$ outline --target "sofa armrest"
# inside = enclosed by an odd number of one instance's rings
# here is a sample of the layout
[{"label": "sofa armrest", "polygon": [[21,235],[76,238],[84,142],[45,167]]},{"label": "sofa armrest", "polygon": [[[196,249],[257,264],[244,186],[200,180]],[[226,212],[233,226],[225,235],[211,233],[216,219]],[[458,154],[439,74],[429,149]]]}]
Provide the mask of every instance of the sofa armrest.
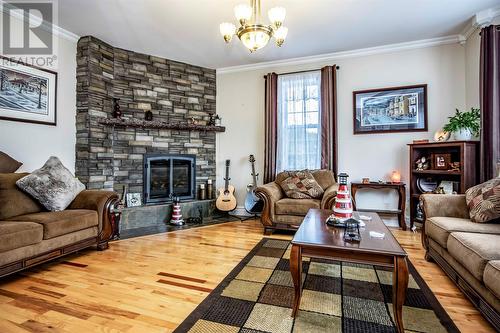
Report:
[{"label": "sofa armrest", "polygon": [[283,193],[281,188],[276,182],[273,182],[257,187],[255,191],[256,195],[263,200],[264,206],[261,217],[261,221],[265,226],[269,226],[273,224],[274,217],[275,203],[279,200],[283,198]]},{"label": "sofa armrest", "polygon": [[465,195],[461,194],[457,195],[449,194],[424,194],[419,198],[422,200],[425,217],[428,218],[436,216],[448,217],[465,218],[469,218],[469,213],[465,198]]},{"label": "sofa armrest", "polygon": [[338,191],[339,185],[337,182],[326,189],[323,195],[321,202],[321,208],[324,209],[333,209],[333,207],[335,203],[335,199]]},{"label": "sofa armrest", "polygon": [[112,210],[119,201],[119,197],[117,193],[111,191],[93,190],[84,190],[78,194],[78,195],[67,209],[84,209],[97,211],[98,215],[99,229],[99,237],[101,241],[105,241],[109,240],[113,233],[113,226],[112,222],[113,216]]}]

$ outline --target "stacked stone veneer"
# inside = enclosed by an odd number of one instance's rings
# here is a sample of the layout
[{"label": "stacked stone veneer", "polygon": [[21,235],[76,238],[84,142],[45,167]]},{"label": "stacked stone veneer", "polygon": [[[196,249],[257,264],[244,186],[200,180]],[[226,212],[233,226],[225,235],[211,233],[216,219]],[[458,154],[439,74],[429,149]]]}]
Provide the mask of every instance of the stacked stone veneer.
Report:
[{"label": "stacked stone veneer", "polygon": [[210,115],[216,113],[216,79],[215,70],[187,64],[116,48],[91,36],[80,38],[77,48],[77,57],[76,176],[90,189],[110,189],[121,190],[123,184],[128,185],[129,192],[143,192],[143,156],[150,153],[195,154],[197,159],[196,175],[198,184],[206,182],[208,178],[215,179],[215,132],[208,132],[109,127],[99,123],[102,119],[112,117],[113,107],[113,97],[120,99],[119,104],[124,118],[144,119],[144,111],[151,110],[155,119],[173,122],[187,122],[191,117],[201,124],[207,123]]}]

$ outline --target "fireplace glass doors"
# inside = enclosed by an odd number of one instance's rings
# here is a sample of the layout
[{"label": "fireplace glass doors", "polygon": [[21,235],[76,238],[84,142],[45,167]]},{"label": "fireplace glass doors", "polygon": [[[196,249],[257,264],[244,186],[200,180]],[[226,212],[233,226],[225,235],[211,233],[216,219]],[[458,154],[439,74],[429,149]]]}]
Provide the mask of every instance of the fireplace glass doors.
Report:
[{"label": "fireplace glass doors", "polygon": [[195,170],[196,163],[194,155],[146,155],[144,167],[144,193],[145,203],[153,203],[166,202],[172,199],[173,196],[176,196],[183,200],[195,199],[195,185],[196,181]]}]

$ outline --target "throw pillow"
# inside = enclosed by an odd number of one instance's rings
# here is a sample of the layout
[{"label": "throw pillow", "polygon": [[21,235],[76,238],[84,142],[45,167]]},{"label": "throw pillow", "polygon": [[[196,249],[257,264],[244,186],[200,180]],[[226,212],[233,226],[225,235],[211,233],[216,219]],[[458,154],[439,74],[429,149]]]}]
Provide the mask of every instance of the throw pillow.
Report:
[{"label": "throw pillow", "polygon": [[20,178],[25,177],[29,173],[0,173],[0,221],[13,217],[26,214],[37,213],[45,209],[36,200],[17,187],[16,183]]},{"label": "throw pillow", "polygon": [[304,199],[319,198],[323,195],[324,191],[321,187],[317,182],[309,170],[304,170],[300,171],[288,171],[289,176],[279,183],[284,191],[287,197],[297,199]]},{"label": "throw pillow", "polygon": [[468,207],[471,221],[480,223],[489,222],[494,220],[500,218],[500,177],[498,177],[470,188],[466,192],[466,200]]},{"label": "throw pillow", "polygon": [[0,173],[13,173],[19,169],[22,165],[23,163],[19,162],[8,155],[0,151]]},{"label": "throw pillow", "polygon": [[78,179],[74,177],[71,173],[60,161],[57,157],[50,157],[43,167],[20,179],[15,184],[36,199],[47,209],[51,211],[60,211],[65,209],[85,187]]}]

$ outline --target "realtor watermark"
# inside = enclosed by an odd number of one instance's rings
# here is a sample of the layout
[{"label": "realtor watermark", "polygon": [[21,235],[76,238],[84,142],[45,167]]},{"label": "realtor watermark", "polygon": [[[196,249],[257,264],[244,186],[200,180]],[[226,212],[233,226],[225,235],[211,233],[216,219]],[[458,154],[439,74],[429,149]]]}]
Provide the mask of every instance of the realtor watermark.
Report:
[{"label": "realtor watermark", "polygon": [[4,1],[0,3],[2,7],[2,22],[1,26],[2,48],[2,55],[12,61],[40,67],[56,68],[57,60],[57,40],[54,36],[54,26],[56,25],[57,11],[57,2],[48,0],[44,1],[21,1]]}]

